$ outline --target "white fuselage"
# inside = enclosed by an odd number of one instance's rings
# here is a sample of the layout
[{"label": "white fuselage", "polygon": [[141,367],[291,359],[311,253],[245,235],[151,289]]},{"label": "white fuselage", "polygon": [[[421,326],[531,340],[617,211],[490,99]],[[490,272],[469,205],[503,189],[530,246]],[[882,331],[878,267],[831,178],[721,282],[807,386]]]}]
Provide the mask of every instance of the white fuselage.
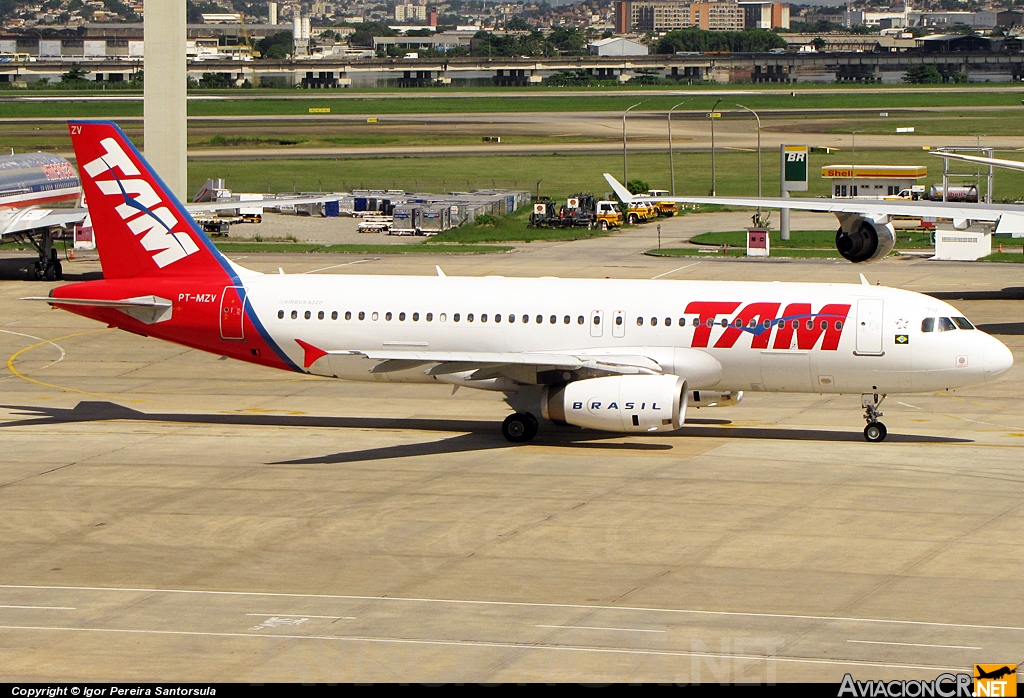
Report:
[{"label": "white fuselage", "polygon": [[[924,319],[963,317],[955,308],[932,297],[892,288],[846,284],[564,279],[548,278],[242,275],[249,304],[272,339],[296,364],[309,372],[362,381],[435,382],[422,365],[380,373],[369,372],[378,361],[343,351],[394,352],[397,357],[441,352],[614,354],[644,356],[658,363],[662,372],[687,377],[690,389],[831,393],[903,393],[955,388],[990,381],[1012,366],[1012,355],[1001,342],[977,329],[921,330]],[[693,369],[695,351],[713,357],[721,367],[720,375]],[[335,355],[305,367],[303,349],[296,339]]]}]

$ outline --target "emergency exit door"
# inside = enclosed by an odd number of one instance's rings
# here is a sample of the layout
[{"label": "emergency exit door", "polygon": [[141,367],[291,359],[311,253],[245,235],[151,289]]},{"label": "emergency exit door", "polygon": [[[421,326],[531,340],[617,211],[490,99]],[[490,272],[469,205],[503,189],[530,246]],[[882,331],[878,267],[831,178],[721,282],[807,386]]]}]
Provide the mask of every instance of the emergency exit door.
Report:
[{"label": "emergency exit door", "polygon": [[613,337],[620,338],[624,337],[625,331],[625,312],[620,310],[614,311],[612,331]]},{"label": "emergency exit door", "polygon": [[883,299],[859,299],[857,305],[857,316],[856,353],[860,355],[883,355],[883,317],[884,303]]},{"label": "emergency exit door", "polygon": [[591,314],[590,333],[592,337],[601,337],[603,334],[603,311],[599,310],[594,310]]},{"label": "emergency exit door", "polygon": [[224,288],[222,295],[220,311],[220,332],[222,340],[233,341],[244,340],[244,325],[246,292],[244,287],[236,286],[229,286]]}]

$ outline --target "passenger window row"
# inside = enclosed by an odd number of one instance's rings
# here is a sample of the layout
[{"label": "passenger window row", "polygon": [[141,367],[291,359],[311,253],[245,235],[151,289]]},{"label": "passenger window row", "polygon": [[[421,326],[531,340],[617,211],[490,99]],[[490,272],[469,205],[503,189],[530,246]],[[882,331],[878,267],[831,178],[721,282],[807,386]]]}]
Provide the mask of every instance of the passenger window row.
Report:
[{"label": "passenger window row", "polygon": [[[731,326],[738,328],[746,327],[750,329],[757,328],[759,323],[753,319],[744,324],[743,320],[738,318],[731,322],[726,318],[717,321],[709,318],[705,322],[708,329],[717,325],[723,328]],[[760,322],[764,329],[768,329],[773,326],[784,327],[787,323],[794,329],[799,329],[802,320],[788,320],[770,319]],[[813,329],[816,321],[812,319],[808,319],[803,322],[807,330]],[[654,326],[659,325],[659,317],[650,317],[645,323]],[[819,319],[818,324],[821,330],[828,329],[829,321]],[[688,325],[686,317],[679,317],[677,323],[680,328]],[[835,330],[841,330],[844,324],[840,319],[833,322]],[[697,327],[701,325],[699,317],[693,317],[691,323],[692,327]],[[673,318],[667,316],[663,321],[664,326],[672,326]],[[637,326],[643,326],[645,321],[644,317],[637,317],[636,322]],[[615,320],[617,325],[622,325],[622,316],[617,316]]]},{"label": "passenger window row", "polygon": [[937,331],[942,332],[959,330],[972,330],[976,328],[964,317],[940,317],[938,318],[932,317],[922,319],[921,331],[926,333]]},{"label": "passenger window row", "polygon": [[[723,328],[731,326],[738,328],[745,327],[755,329],[759,323],[752,319],[745,325],[741,319],[737,319],[730,323],[728,319],[724,318],[717,322],[712,319],[706,319],[706,325],[709,329],[717,324]],[[521,317],[514,314],[503,315],[499,313],[490,317],[495,324],[503,322],[527,324],[531,323],[531,316],[524,313]],[[466,314],[454,313],[451,319],[457,323],[463,320],[470,323],[478,319],[482,323],[488,322],[489,315],[485,313],[478,316],[472,313]],[[765,330],[773,326],[784,327],[788,322],[793,329],[799,329],[802,320],[780,320],[773,319],[760,322]],[[660,321],[659,317],[637,317],[636,322],[637,326],[649,325],[658,326]],[[413,322],[418,322],[421,316],[419,312],[414,312],[409,316],[404,312],[398,312],[397,321],[404,322],[410,316]],[[973,329],[969,322],[964,318],[954,318],[962,329]],[[934,326],[934,318],[928,318],[923,322],[922,331],[929,332],[934,330],[925,328]],[[802,322],[807,330],[814,329],[815,320],[808,319]],[[395,319],[395,314],[389,310],[383,314],[384,320],[389,322]],[[553,325],[558,324],[559,316],[549,315],[546,323]],[[572,318],[569,314],[561,317],[562,324],[567,325],[572,324]],[[533,317],[534,324],[544,324],[545,316],[537,315]],[[625,321],[623,315],[616,315],[614,322],[618,326],[622,326]],[[360,311],[354,316],[361,321],[366,320],[368,314],[364,311]],[[300,316],[307,320],[313,319],[313,311],[307,310]],[[821,319],[818,323],[820,330],[827,330],[829,322]],[[680,328],[688,325],[686,317],[679,317],[677,323]],[[327,318],[326,311],[317,311],[316,317],[319,321]],[[434,313],[426,313],[422,318],[427,322],[433,322]],[[378,321],[380,316],[379,312],[371,312],[369,316],[371,321]],[[667,316],[663,321],[665,327],[673,326],[673,319]],[[299,319],[300,311],[292,310],[289,317],[294,320]],[[585,317],[579,314],[576,318],[576,324],[581,325],[585,324]],[[836,330],[841,330],[844,322],[837,320],[832,323]],[[353,313],[347,310],[343,315],[346,321],[353,320]],[[330,320],[339,320],[339,311],[331,311]],[[440,313],[437,317],[440,322],[447,322],[447,313]],[[593,325],[600,325],[602,316],[597,315],[593,316]],[[286,319],[286,310],[278,310],[278,319]],[[700,325],[699,317],[693,317],[692,328]],[[946,317],[939,320],[950,322]],[[956,329],[951,326],[947,329]]]},{"label": "passenger window row", "polygon": [[[495,314],[491,317],[486,313],[477,315],[473,313],[464,314],[454,313],[451,317],[452,321],[458,323],[464,320],[471,323],[477,320],[483,324],[491,320],[495,323],[503,322],[527,324],[531,322],[531,316],[526,314],[519,316],[512,314]],[[408,319],[417,323],[421,318],[420,312],[414,312],[408,315],[404,312],[395,313],[388,311],[383,314],[383,320],[388,321],[396,320],[402,323]],[[378,321],[382,315],[376,311],[369,313],[361,311],[355,314],[351,311],[345,311],[343,320],[350,321],[354,317],[361,322],[368,318],[372,321]],[[536,324],[545,324],[545,315],[535,315],[532,320]],[[307,320],[314,319],[313,311],[307,310],[301,313],[301,317]],[[559,316],[549,315],[546,323],[553,325],[558,324]],[[292,310],[287,315],[294,320],[300,319],[300,311]],[[569,325],[573,321],[571,315],[564,315],[561,319],[562,324]],[[326,311],[317,311],[315,317],[319,320],[325,320],[327,316]],[[427,322],[433,322],[434,313],[425,313],[422,318]],[[448,318],[447,313],[440,313],[436,318],[441,322],[446,322]],[[585,316],[579,315],[575,320],[578,325],[585,325]],[[286,319],[286,310],[278,310],[277,319]],[[339,320],[339,311],[331,311],[330,320]],[[594,316],[594,324],[600,324],[600,316]]]}]

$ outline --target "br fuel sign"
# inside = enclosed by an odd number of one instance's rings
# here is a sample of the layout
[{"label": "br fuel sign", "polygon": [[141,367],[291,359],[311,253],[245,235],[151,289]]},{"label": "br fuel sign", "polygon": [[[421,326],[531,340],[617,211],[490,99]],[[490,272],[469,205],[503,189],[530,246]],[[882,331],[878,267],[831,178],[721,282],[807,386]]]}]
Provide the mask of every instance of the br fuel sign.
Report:
[{"label": "br fuel sign", "polygon": [[782,191],[808,191],[808,147],[804,145],[781,145],[781,152]]}]

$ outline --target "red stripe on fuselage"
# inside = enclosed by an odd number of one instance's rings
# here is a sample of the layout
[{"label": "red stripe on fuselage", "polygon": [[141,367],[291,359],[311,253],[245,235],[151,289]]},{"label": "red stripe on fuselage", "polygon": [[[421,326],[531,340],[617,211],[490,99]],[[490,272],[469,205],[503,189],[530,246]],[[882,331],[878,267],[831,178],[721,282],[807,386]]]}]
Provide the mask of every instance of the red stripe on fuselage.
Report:
[{"label": "red stripe on fuselage", "polygon": [[52,194],[33,198],[27,194],[25,199],[18,196],[14,196],[0,199],[0,209],[20,209],[52,203],[75,201],[81,196],[80,187],[73,190],[69,190],[61,194]]},{"label": "red stripe on fuselage", "polygon": [[[52,293],[54,303],[61,309],[108,324],[133,333],[165,340],[200,350],[278,369],[293,370],[263,338],[250,317],[254,310],[247,304],[243,320],[244,340],[221,340],[221,299],[225,287],[232,285],[226,274],[223,278],[162,279],[150,278],[83,282],[55,288]],[[151,295],[170,300],[172,304],[171,319],[161,322],[147,324],[117,309],[106,307],[71,305],[59,305],[59,298],[73,298],[103,300],[120,300]]]}]

